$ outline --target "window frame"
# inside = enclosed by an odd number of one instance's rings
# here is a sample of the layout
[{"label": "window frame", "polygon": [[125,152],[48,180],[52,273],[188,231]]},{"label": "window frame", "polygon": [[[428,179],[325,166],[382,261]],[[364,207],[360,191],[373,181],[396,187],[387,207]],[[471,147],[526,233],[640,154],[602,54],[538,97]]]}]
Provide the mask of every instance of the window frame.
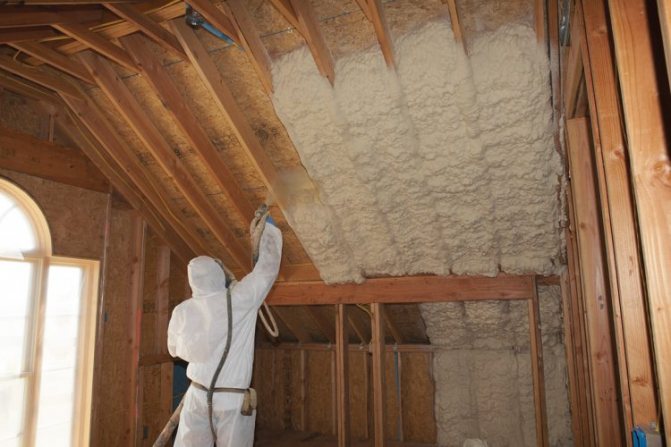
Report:
[{"label": "window frame", "polygon": [[30,221],[36,241],[36,249],[23,253],[23,259],[0,256],[0,260],[5,261],[29,263],[33,265],[30,288],[30,326],[27,330],[25,337],[30,337],[26,349],[23,369],[16,378],[26,378],[25,397],[22,419],[23,447],[33,447],[36,441],[46,312],[48,277],[50,266],[73,266],[82,269],[82,283],[77,338],[77,355],[75,363],[75,379],[71,434],[71,446],[76,447],[89,446],[92,412],[92,403],[94,362],[96,339],[97,315],[99,303],[99,286],[100,260],[59,256],[53,256],[51,235],[46,217],[33,198],[22,189],[4,177],[0,177],[0,190],[14,200]]}]

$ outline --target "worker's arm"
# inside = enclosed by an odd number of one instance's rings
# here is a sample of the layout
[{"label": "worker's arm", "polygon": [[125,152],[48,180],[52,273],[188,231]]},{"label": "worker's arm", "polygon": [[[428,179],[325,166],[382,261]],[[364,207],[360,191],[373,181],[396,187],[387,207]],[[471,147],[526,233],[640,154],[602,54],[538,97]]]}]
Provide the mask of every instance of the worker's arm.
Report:
[{"label": "worker's arm", "polygon": [[280,230],[276,227],[272,221],[268,221],[260,240],[259,253],[259,258],[252,272],[239,281],[233,290],[236,297],[240,297],[241,300],[249,300],[249,304],[257,309],[260,307],[277,278],[281,262],[282,244],[282,235]]}]

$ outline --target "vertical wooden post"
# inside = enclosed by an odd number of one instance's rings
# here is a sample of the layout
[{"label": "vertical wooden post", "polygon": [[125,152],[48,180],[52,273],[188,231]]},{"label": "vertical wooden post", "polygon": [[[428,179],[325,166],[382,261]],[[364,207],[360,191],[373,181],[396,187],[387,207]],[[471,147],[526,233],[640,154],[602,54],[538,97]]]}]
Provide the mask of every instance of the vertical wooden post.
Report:
[{"label": "vertical wooden post", "polygon": [[[169,295],[170,273],[170,263],[171,251],[168,246],[163,245],[158,248],[156,279],[156,318],[155,341],[155,349],[157,353],[162,354],[167,353],[167,332],[170,315]],[[160,368],[161,368],[160,379],[160,408],[163,418],[168,419],[172,413],[172,398],[173,362],[162,362]]]},{"label": "vertical wooden post", "polygon": [[545,15],[545,0],[535,0],[534,5],[534,24],[539,45],[546,45]]},{"label": "vertical wooden post", "polygon": [[569,160],[573,191],[573,195],[581,270],[582,292],[587,323],[590,371],[593,394],[593,403],[596,429],[596,441],[598,445],[621,446],[623,435],[620,416],[618,409],[618,392],[616,382],[614,350],[612,343],[612,321],[610,315],[610,301],[606,290],[605,273],[599,222],[597,211],[597,200],[594,179],[594,166],[592,160],[587,119],[578,118],[567,121]]},{"label": "vertical wooden post", "polygon": [[542,340],[540,326],[540,317],[539,302],[536,279],[534,278],[532,289],[532,298],[528,300],[528,309],[530,340],[530,351],[532,370],[534,396],[536,431],[536,445],[540,447],[548,447],[548,442],[547,413],[546,407],[545,396],[544,367],[543,363]]},{"label": "vertical wooden post", "polygon": [[307,413],[306,384],[306,356],[307,354],[305,350],[301,348],[300,353],[300,419],[300,427],[301,431],[307,431],[307,419],[308,411]]},{"label": "vertical wooden post", "polygon": [[129,446],[133,446],[142,440],[140,435],[142,423],[141,381],[139,377],[141,373],[139,362],[142,327],[143,299],[143,284],[146,224],[139,214],[134,214],[132,219],[131,262],[131,273],[129,293],[130,313],[129,329],[130,361],[131,368],[130,377],[130,399],[129,412],[131,432],[128,438]]},{"label": "vertical wooden post", "polygon": [[336,365],[337,361],[336,358],[337,354],[335,349],[330,349],[331,365],[331,411],[332,433],[334,436],[338,436],[338,408],[337,385],[337,369]]},{"label": "vertical wooden post", "polygon": [[384,309],[383,304],[374,302],[371,306],[372,316],[372,365],[373,403],[374,447],[385,447],[385,406],[386,402],[385,395],[385,344],[384,321],[383,313]]},{"label": "vertical wooden post", "polygon": [[659,399],[665,424],[666,440],[671,439],[671,346],[671,301],[668,296],[671,289],[671,165],[669,161],[668,136],[661,101],[665,100],[661,87],[662,80],[656,78],[655,54],[653,44],[657,36],[651,36],[648,8],[650,3],[643,0],[609,0],[610,13],[628,145],[628,151],[638,214],[640,237],[646,281],[659,388]]},{"label": "vertical wooden post", "polygon": [[347,309],[345,304],[336,304],[336,339],[335,343],[336,353],[336,375],[337,401],[338,447],[349,447],[351,443],[350,438],[349,388],[349,364],[348,360],[349,352],[349,339],[347,319]]}]

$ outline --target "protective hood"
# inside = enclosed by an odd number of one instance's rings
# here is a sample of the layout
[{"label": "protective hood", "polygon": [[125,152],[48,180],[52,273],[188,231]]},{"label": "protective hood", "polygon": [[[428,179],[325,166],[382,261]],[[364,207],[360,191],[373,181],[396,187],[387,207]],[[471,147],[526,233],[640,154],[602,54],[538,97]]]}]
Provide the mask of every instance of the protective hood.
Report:
[{"label": "protective hood", "polygon": [[213,258],[206,256],[199,256],[191,260],[188,265],[188,279],[194,298],[220,293],[226,291],[226,278],[223,270],[217,262]]}]

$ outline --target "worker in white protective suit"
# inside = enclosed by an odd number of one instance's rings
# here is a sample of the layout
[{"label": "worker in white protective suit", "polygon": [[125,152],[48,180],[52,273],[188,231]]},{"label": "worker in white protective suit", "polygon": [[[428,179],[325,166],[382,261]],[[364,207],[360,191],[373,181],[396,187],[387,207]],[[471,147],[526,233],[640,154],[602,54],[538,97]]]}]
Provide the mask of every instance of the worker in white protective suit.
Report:
[{"label": "worker in white protective suit", "polygon": [[207,390],[224,352],[228,334],[227,321],[227,293],[226,276],[218,260],[205,256],[192,259],[188,266],[188,277],[193,297],[184,301],[174,309],[168,328],[168,349],[171,355],[179,357],[188,362],[187,375],[192,382],[185,396],[174,447],[205,447],[214,445],[212,430],[216,432],[216,446],[221,447],[252,447],[254,434],[256,411],[251,411],[251,415],[242,415],[241,410],[245,396],[243,392],[250,387],[252,375],[255,330],[258,311],[277,277],[281,260],[282,234],[269,217],[260,240],[257,262],[252,272],[231,286],[232,320],[232,336],[228,355],[216,382],[217,392],[212,393],[212,428],[207,403]]}]

